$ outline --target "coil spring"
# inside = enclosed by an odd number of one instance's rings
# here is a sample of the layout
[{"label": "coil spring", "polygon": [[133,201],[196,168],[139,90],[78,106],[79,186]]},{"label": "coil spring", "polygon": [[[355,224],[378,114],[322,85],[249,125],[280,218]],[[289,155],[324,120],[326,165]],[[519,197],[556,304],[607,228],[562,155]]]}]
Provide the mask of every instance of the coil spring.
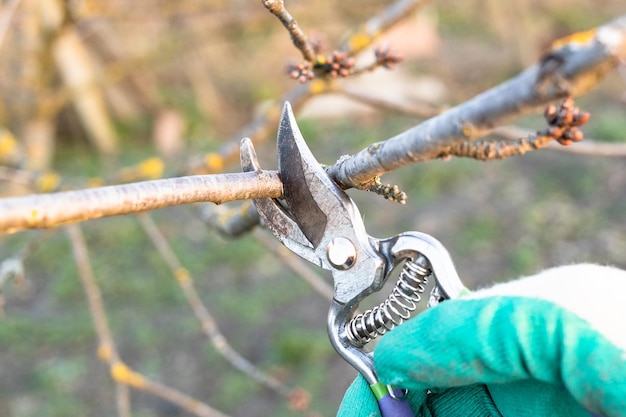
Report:
[{"label": "coil spring", "polygon": [[420,255],[416,260],[409,259],[405,262],[395,287],[385,301],[379,305],[362,313],[351,319],[346,328],[346,336],[350,343],[357,347],[362,347],[373,339],[386,333],[409,318],[419,303],[428,283],[428,277],[431,273],[428,262],[424,256]]}]

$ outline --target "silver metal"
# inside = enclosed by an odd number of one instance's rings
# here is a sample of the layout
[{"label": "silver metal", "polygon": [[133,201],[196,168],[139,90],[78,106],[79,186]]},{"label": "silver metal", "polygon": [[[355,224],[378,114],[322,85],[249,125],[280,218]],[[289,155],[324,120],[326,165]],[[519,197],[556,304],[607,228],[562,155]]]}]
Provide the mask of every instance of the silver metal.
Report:
[{"label": "silver metal", "polygon": [[[265,224],[282,243],[293,252],[310,262],[320,267],[324,268],[320,260],[315,253],[313,246],[304,235],[298,225],[288,214],[283,207],[277,200],[271,199],[253,199],[254,203],[258,213]],[[253,144],[249,138],[245,138],[241,140],[240,149],[240,158],[243,171],[245,172],[261,170]]]},{"label": "silver metal", "polygon": [[338,237],[331,240],[327,247],[327,258],[331,265],[337,269],[344,270],[350,269],[355,264],[357,257],[357,252],[353,243],[348,239],[344,237]]},{"label": "silver metal", "polygon": [[408,394],[408,390],[406,389],[398,389],[401,391],[402,395],[396,395],[395,390],[392,385],[387,385],[387,390],[391,398],[392,398],[396,400],[401,400],[405,399]]},{"label": "silver metal", "polygon": [[[278,134],[279,174],[283,183],[283,200],[262,199],[254,201],[260,216],[275,236],[292,251],[308,261],[332,272],[335,289],[328,316],[328,332],[331,343],[340,355],[360,372],[371,385],[378,382],[371,353],[362,349],[365,339],[384,333],[407,318],[420,301],[428,277],[434,277],[435,287],[430,297],[431,302],[457,297],[464,289],[448,253],[441,243],[429,235],[417,232],[407,232],[388,239],[375,239],[368,235],[357,207],[347,194],[335,184],[316,160],[307,146],[299,130],[290,106],[287,102],[283,111]],[[380,312],[372,312],[365,318],[352,320],[359,303],[370,294],[381,289],[393,269],[404,261],[404,266],[396,287],[385,304],[378,307]],[[249,139],[243,139],[241,146],[241,161],[244,171],[260,170],[253,147]],[[356,330],[350,328],[353,323]]]},{"label": "silver metal", "polygon": [[379,305],[362,313],[351,319],[346,328],[346,338],[356,347],[363,347],[372,340],[386,333],[410,318],[412,312],[416,310],[421,299],[421,294],[425,292],[431,270],[425,257],[417,253],[417,260],[407,259],[404,265],[394,288],[386,300]]}]

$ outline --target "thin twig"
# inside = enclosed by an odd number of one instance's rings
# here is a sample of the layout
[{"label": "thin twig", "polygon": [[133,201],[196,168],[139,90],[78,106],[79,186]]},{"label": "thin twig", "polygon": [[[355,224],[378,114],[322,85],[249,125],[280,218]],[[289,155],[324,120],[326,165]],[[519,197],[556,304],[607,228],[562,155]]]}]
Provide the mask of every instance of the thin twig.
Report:
[{"label": "thin twig", "polygon": [[196,291],[193,278],[183,265],[154,221],[148,213],[142,213],[138,218],[144,230],[178,282],[190,306],[196,317],[200,322],[203,330],[216,350],[233,366],[256,381],[288,400],[292,399],[295,393],[299,392],[288,387],[276,379],[265,373],[246,359],[230,345],[228,341],[220,330],[215,319],[204,304]]},{"label": "thin twig", "polygon": [[[289,101],[296,112],[312,96],[328,92],[329,83],[323,80],[316,80],[310,83],[297,85],[272,105],[268,107],[244,128],[238,132],[217,152],[209,153],[200,158],[192,158],[185,170],[184,174],[210,174],[221,172],[225,166],[239,159],[239,141],[244,137],[250,137],[258,145],[264,141],[270,131],[274,131],[278,122],[284,101]],[[339,50],[353,56],[372,45],[374,41],[395,25],[410,16],[417,8],[427,4],[430,0],[397,0],[379,14],[370,18],[360,26],[360,29],[343,41]]]},{"label": "thin twig", "polygon": [[532,135],[526,138],[519,138],[515,140],[503,140],[499,141],[491,140],[467,141],[455,146],[449,148],[446,154],[440,157],[444,158],[451,156],[464,157],[484,161],[503,159],[507,157],[523,155],[529,151],[540,149],[545,147],[556,138],[544,135]]},{"label": "thin twig", "polygon": [[412,14],[418,8],[427,4],[431,0],[397,0],[384,10],[380,14],[369,19],[366,23],[362,25],[358,31],[349,36],[338,50],[355,54],[368,47],[385,32],[399,22]]},{"label": "thin twig", "polygon": [[273,14],[277,17],[288,31],[295,46],[302,54],[304,59],[310,62],[314,62],[316,58],[314,49],[308,40],[304,32],[293,17],[286,8],[283,0],[261,0],[262,4]]},{"label": "thin twig", "polygon": [[[84,289],[99,342],[98,357],[109,365],[111,375],[116,384],[134,388],[141,391],[147,392],[169,401],[190,413],[194,414],[200,417],[227,417],[226,415],[210,407],[206,404],[171,388],[155,382],[132,370],[121,360],[109,326],[100,290],[96,282],[90,260],[87,246],[79,225],[68,225],[66,229],[72,248],[80,279]],[[124,389],[118,387],[118,410],[122,413],[130,409],[129,404],[125,404],[125,398],[129,398]]]},{"label": "thin twig", "polygon": [[[626,143],[604,143],[593,139],[585,138],[585,140],[574,144],[570,146],[562,146],[555,142],[551,142],[544,148],[546,149],[569,153],[584,155],[606,157],[626,157]],[[530,130],[514,126],[507,126],[494,129],[490,134],[509,139],[516,139],[522,137],[527,137],[533,134]]]},{"label": "thin twig", "polygon": [[116,404],[118,412],[119,417],[131,417],[132,413],[130,404],[130,389],[126,384],[116,383]]},{"label": "thin twig", "polygon": [[440,114],[445,109],[424,103],[419,103],[415,102],[410,105],[403,104],[386,99],[364,94],[355,90],[341,86],[333,86],[332,92],[337,93],[371,107],[377,109],[382,109],[394,112],[400,113],[418,118],[430,118]]},{"label": "thin twig", "polygon": [[[88,249],[81,230],[78,225],[70,225],[66,229],[71,245],[80,280],[83,286],[96,332],[99,340],[98,354],[100,358],[105,360],[111,364],[120,362],[120,358],[108,322],[100,290],[95,280],[89,257]],[[127,392],[128,388],[123,386],[121,382],[116,381],[116,403],[120,416],[128,416],[130,408],[129,397]]]}]

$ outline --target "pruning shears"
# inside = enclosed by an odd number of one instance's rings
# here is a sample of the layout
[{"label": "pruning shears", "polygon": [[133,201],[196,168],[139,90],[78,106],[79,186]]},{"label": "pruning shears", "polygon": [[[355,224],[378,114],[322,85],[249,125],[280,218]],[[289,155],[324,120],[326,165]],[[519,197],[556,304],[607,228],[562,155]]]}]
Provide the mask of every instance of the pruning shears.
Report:
[{"label": "pruning shears", "polygon": [[[357,206],[345,192],[329,177],[308,148],[298,127],[289,103],[285,103],[278,131],[278,169],[284,190],[282,199],[258,199],[254,201],[258,213],[271,232],[288,248],[299,256],[320,267],[331,271],[334,283],[334,296],[331,302],[327,324],[330,341],[338,353],[361,373],[370,385],[377,399],[383,417],[398,416],[414,416],[406,399],[406,391],[385,385],[379,381],[373,362],[372,353],[364,349],[367,343],[408,319],[417,306],[424,292],[430,289],[428,307],[450,298],[455,298],[467,291],[459,278],[448,252],[440,242],[431,236],[420,232],[406,232],[387,239],[377,239],[368,235]],[[394,269],[402,265],[395,288],[382,304],[356,315],[359,303],[369,295],[381,289]],[[241,145],[241,162],[244,171],[260,170],[255,151],[250,139],[243,139]],[[429,281],[434,278],[434,284],[429,285]]]}]

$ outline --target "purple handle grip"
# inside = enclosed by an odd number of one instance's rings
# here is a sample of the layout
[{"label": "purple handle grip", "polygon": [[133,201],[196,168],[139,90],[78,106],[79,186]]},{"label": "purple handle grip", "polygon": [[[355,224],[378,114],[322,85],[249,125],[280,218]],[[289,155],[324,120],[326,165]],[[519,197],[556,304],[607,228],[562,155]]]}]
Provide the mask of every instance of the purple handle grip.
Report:
[{"label": "purple handle grip", "polygon": [[388,394],[381,398],[378,402],[382,417],[415,417],[415,415],[411,409],[408,401],[406,398],[400,399],[395,399]]}]

